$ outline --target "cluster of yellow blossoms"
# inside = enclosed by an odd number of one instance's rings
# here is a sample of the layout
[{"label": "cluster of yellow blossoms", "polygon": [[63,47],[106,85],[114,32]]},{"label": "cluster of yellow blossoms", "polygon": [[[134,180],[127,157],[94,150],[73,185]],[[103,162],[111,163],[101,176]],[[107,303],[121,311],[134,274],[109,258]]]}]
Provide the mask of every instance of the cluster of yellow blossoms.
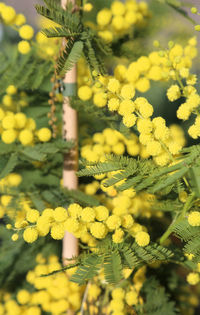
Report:
[{"label": "cluster of yellow blossoms", "polygon": [[111,42],[118,37],[123,36],[126,34],[130,33],[130,28],[134,26],[142,26],[146,24],[147,19],[150,15],[147,3],[143,1],[138,3],[136,0],[126,0],[125,4],[120,1],[116,1],[112,2],[111,8],[105,8],[99,11],[97,15],[96,20],[98,27],[98,35],[103,38],[107,42]]},{"label": "cluster of yellow blossoms", "polygon": [[13,27],[19,34],[22,40],[18,43],[18,48],[19,52],[23,54],[27,54],[30,51],[31,47],[29,41],[33,38],[34,34],[34,32],[33,28],[29,25],[25,24],[26,23],[26,19],[24,15],[22,14],[16,14],[14,7],[8,6],[2,2],[0,2],[0,15],[4,23]]},{"label": "cluster of yellow blossoms", "polygon": [[130,308],[131,307],[135,308],[134,307],[134,306],[139,304],[143,304],[143,300],[140,296],[139,294],[143,284],[146,279],[145,272],[146,274],[146,267],[142,267],[136,272],[135,273],[132,280],[132,283],[128,284],[126,288],[121,288],[121,287],[113,289],[111,294],[112,298],[108,306],[108,311],[113,313],[112,314],[112,315],[116,315],[129,314]]},{"label": "cluster of yellow blossoms", "polygon": [[92,138],[85,139],[83,146],[81,148],[81,157],[85,158],[87,161],[94,162],[105,161],[105,155],[108,154],[123,155],[126,151],[130,156],[135,156],[139,155],[143,158],[149,157],[149,155],[146,151],[144,146],[139,142],[138,138],[135,134],[131,133],[129,139],[119,132],[110,128],[106,128],[101,132],[95,133]]},{"label": "cluster of yellow blossoms", "polygon": [[36,130],[36,125],[35,121],[31,118],[27,118],[25,114],[22,112],[17,112],[15,115],[13,112],[9,111],[4,111],[1,107],[0,110],[0,129],[1,139],[4,143],[9,144],[13,143],[17,140],[23,145],[25,146],[34,144],[34,136],[38,137],[37,138],[37,141],[46,142],[50,140],[51,138],[51,131],[49,128],[45,128],[45,127],[38,130]]},{"label": "cluster of yellow blossoms", "polygon": [[[110,200],[110,211],[106,206],[88,207],[82,208],[81,206],[75,203],[70,205],[67,210],[65,208],[59,207],[54,209],[46,208],[40,215],[39,211],[31,208],[26,212],[26,217],[17,221],[13,229],[19,231],[11,236],[13,241],[18,240],[18,232],[24,228],[23,237],[26,242],[31,243],[37,240],[38,236],[45,236],[50,232],[52,238],[58,240],[63,238],[66,231],[73,233],[75,236],[91,246],[95,246],[96,240],[105,238],[108,233],[112,233],[112,239],[114,243],[122,243],[126,232],[134,237],[138,246],[144,246],[148,245],[150,241],[150,237],[145,227],[135,222],[133,217],[133,213],[138,214],[140,204],[137,209],[137,198],[132,200],[131,196],[136,194],[130,190],[125,192],[131,197],[122,194]],[[10,230],[13,227],[9,225]],[[145,204],[143,208],[145,210]]]},{"label": "cluster of yellow blossoms", "polygon": [[53,315],[57,315],[65,313],[69,309],[75,312],[80,309],[82,292],[84,290],[76,284],[71,282],[70,281],[71,270],[66,272],[61,273],[46,277],[41,277],[41,275],[47,274],[62,268],[62,266],[59,262],[58,257],[54,255],[49,256],[48,260],[44,258],[41,254],[38,254],[36,258],[37,265],[34,269],[29,271],[26,276],[27,286],[31,286],[30,292],[28,289],[20,289],[16,295],[16,301],[10,293],[2,292],[0,295],[0,314],[4,315],[40,315],[44,312],[49,312]]},{"label": "cluster of yellow blossoms", "polygon": [[19,186],[22,181],[22,178],[20,174],[14,173],[10,173],[9,175],[0,180],[0,189],[1,193],[0,202],[0,218],[3,218],[5,214],[8,214],[8,206],[11,201],[12,197],[13,196],[8,195],[9,191],[13,188]]},{"label": "cluster of yellow blossoms", "polygon": [[9,85],[6,90],[6,94],[2,97],[2,106],[11,110],[17,110],[19,111],[21,107],[26,107],[28,104],[27,98],[27,94],[24,92],[18,92],[17,88],[13,85]]}]

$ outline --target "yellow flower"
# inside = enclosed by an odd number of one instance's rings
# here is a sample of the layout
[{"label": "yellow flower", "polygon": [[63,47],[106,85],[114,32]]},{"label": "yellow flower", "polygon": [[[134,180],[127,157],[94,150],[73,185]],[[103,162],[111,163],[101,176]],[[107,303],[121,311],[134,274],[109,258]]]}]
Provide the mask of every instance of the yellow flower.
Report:
[{"label": "yellow flower", "polygon": [[112,16],[112,14],[110,10],[105,8],[105,9],[99,11],[97,15],[97,24],[101,26],[105,26],[109,24],[111,20]]},{"label": "yellow flower", "polygon": [[27,54],[29,53],[31,48],[29,42],[28,42],[24,40],[23,40],[19,42],[18,45],[18,51],[22,54]]},{"label": "yellow flower", "polygon": [[12,23],[14,20],[16,16],[16,13],[14,8],[10,6],[5,6],[1,11],[1,15],[3,19],[5,22],[6,23]]},{"label": "yellow flower", "polygon": [[91,99],[92,95],[92,90],[89,86],[85,85],[83,86],[81,86],[78,90],[78,96],[81,100],[86,101],[90,99]]},{"label": "yellow flower", "polygon": [[29,209],[26,215],[26,219],[31,223],[35,223],[39,217],[40,215],[39,211],[34,209],[30,209],[30,211]]},{"label": "yellow flower", "polygon": [[126,303],[130,306],[138,304],[138,296],[137,292],[133,291],[128,291],[130,292],[127,292],[125,297]]},{"label": "yellow flower", "polygon": [[54,214],[54,218],[56,222],[61,222],[65,221],[68,217],[68,214],[66,209],[62,207],[58,207],[56,208],[55,209]]},{"label": "yellow flower", "polygon": [[120,288],[115,288],[114,290],[113,288],[111,295],[112,293],[112,298],[115,299],[123,299],[125,297],[125,293],[124,289]]},{"label": "yellow flower", "polygon": [[106,221],[106,224],[110,230],[113,230],[119,228],[121,224],[121,220],[119,216],[115,215],[111,215],[111,217],[110,215]]},{"label": "yellow flower", "polygon": [[187,277],[187,282],[191,285],[197,285],[195,284],[199,283],[200,277],[199,279],[199,274],[197,273],[192,272],[188,274]]},{"label": "yellow flower", "polygon": [[107,208],[103,206],[99,206],[94,208],[95,212],[96,218],[98,221],[103,221],[107,219],[109,215],[109,212]]},{"label": "yellow flower", "polygon": [[143,247],[148,245],[150,241],[150,237],[148,233],[143,231],[141,231],[137,233],[135,237],[136,242],[139,246]]},{"label": "yellow flower", "polygon": [[40,141],[44,142],[48,142],[51,138],[52,134],[50,129],[48,128],[41,128],[37,133],[37,135]]},{"label": "yellow flower", "polygon": [[94,222],[96,223],[92,223],[90,226],[90,231],[92,235],[96,238],[102,239],[103,238],[106,236],[106,227],[103,223],[99,222]]},{"label": "yellow flower", "polygon": [[120,83],[117,79],[113,78],[111,78],[112,79],[109,79],[107,88],[109,88],[107,89],[113,93],[117,93],[118,92],[120,87]]},{"label": "yellow flower", "polygon": [[56,223],[58,224],[54,224],[51,229],[51,237],[54,239],[59,240],[63,238],[65,233],[64,225],[61,223]]},{"label": "yellow flower", "polygon": [[170,101],[174,101],[180,98],[181,94],[181,93],[180,89],[178,85],[172,85],[167,91],[167,96]]},{"label": "yellow flower", "polygon": [[129,84],[125,84],[125,86],[124,84],[121,90],[121,93],[120,93],[123,98],[126,99],[132,99],[135,95],[135,90],[133,86],[134,85]]},{"label": "yellow flower", "polygon": [[135,114],[127,114],[123,116],[123,123],[125,126],[129,128],[135,125],[137,118]]},{"label": "yellow flower", "polygon": [[120,227],[118,230],[117,228],[112,236],[112,239],[114,243],[121,243],[123,240],[124,233],[122,229]]},{"label": "yellow flower", "polygon": [[192,226],[200,226],[200,212],[197,211],[193,211],[189,213],[188,218],[188,223]]},{"label": "yellow flower", "polygon": [[19,139],[21,143],[22,144],[26,146],[27,145],[28,145],[32,144],[33,140],[33,134],[29,129],[25,129],[19,133]]},{"label": "yellow flower", "polygon": [[24,240],[28,243],[32,243],[37,240],[38,236],[38,232],[37,229],[33,228],[29,228],[31,227],[27,228],[26,228],[23,234],[23,236]]},{"label": "yellow flower", "polygon": [[9,85],[6,90],[6,93],[12,95],[13,95],[17,93],[17,88],[13,85]]},{"label": "yellow flower", "polygon": [[32,27],[29,25],[24,25],[20,27],[19,32],[20,37],[26,40],[28,40],[32,39],[33,35],[34,35],[34,31]]},{"label": "yellow flower", "polygon": [[1,137],[2,141],[7,144],[11,144],[12,143],[16,140],[17,134],[15,130],[13,129],[8,129],[10,130],[3,131]]},{"label": "yellow flower", "polygon": [[23,304],[27,304],[30,300],[31,296],[29,292],[28,291],[23,289],[24,290],[19,290],[17,294],[17,299],[19,303],[23,305]]},{"label": "yellow flower", "polygon": [[83,209],[81,214],[81,218],[83,222],[88,222],[86,223],[93,222],[95,218],[95,211],[94,209],[90,207],[87,207]]}]

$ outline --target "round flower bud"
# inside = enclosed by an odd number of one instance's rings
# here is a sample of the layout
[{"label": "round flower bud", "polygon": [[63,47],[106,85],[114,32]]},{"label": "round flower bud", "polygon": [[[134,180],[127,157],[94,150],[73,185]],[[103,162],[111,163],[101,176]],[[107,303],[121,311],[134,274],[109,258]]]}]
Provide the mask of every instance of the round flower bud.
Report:
[{"label": "round flower bud", "polygon": [[48,142],[51,138],[51,130],[48,128],[42,128],[38,131],[37,135],[40,141],[44,142]]},{"label": "round flower bud", "polygon": [[197,273],[192,272],[188,274],[187,277],[187,282],[191,285],[197,285],[195,284],[199,283],[200,277],[199,279],[199,274]]},{"label": "round flower bud", "polygon": [[28,42],[24,40],[23,40],[19,42],[18,45],[18,51],[22,54],[27,54],[29,53],[31,48],[29,42]]},{"label": "round flower bud", "polygon": [[188,216],[188,223],[192,226],[200,226],[200,212],[196,211],[192,211]]},{"label": "round flower bud", "polygon": [[13,129],[8,129],[10,130],[3,131],[1,135],[1,138],[4,143],[9,144],[13,143],[16,139],[17,135],[16,131]]},{"label": "round flower bud", "polygon": [[25,230],[23,234],[23,237],[26,242],[28,243],[32,243],[37,240],[38,236],[38,231],[34,228],[30,228],[30,227],[26,229]]},{"label": "round flower bud", "polygon": [[150,241],[150,237],[148,233],[143,231],[141,231],[137,233],[135,237],[136,242],[139,246],[143,247],[148,245]]},{"label": "round flower bud", "polygon": [[39,211],[34,209],[30,209],[30,211],[29,209],[26,215],[26,219],[31,223],[35,223],[39,217],[40,215]]},{"label": "round flower bud", "polygon": [[22,130],[19,134],[19,141],[22,143],[20,144],[27,146],[25,145],[29,145],[32,144],[33,140],[33,134],[30,130],[26,129]]},{"label": "round flower bud", "polygon": [[32,39],[33,35],[34,35],[34,31],[32,27],[29,25],[22,25],[24,26],[20,27],[19,32],[20,37],[26,40],[28,40]]},{"label": "round flower bud", "polygon": [[92,95],[92,90],[89,86],[85,85],[83,86],[81,86],[78,90],[78,96],[81,100],[86,101],[90,99],[91,99]]}]

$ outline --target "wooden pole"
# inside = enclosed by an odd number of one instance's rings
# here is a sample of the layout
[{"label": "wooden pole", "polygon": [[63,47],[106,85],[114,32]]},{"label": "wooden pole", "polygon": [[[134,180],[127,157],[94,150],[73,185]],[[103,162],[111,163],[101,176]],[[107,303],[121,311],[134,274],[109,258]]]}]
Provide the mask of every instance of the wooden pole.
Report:
[{"label": "wooden pole", "polygon": [[[76,146],[69,154],[65,155],[64,159],[63,180],[64,187],[71,189],[77,189],[78,185],[78,180],[76,174],[78,159],[77,143],[78,139],[77,123],[77,112],[70,107],[70,103],[69,96],[75,95],[76,91],[76,66],[74,66],[72,70],[67,73],[63,81],[65,88],[63,107],[63,136],[66,141],[71,140],[75,140]],[[64,264],[67,264],[67,260],[66,260],[78,255],[78,240],[70,233],[66,231],[63,241],[63,246],[62,255]],[[75,5],[75,0],[61,0],[61,4],[64,9],[68,1],[70,1]]]}]

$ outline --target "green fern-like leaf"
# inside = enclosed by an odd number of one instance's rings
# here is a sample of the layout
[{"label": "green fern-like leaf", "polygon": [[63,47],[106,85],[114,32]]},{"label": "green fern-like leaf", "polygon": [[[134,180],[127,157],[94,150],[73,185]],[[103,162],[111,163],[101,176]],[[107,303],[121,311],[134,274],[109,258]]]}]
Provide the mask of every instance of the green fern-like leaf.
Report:
[{"label": "green fern-like leaf", "polygon": [[85,258],[81,260],[81,263],[76,271],[71,278],[71,281],[80,284],[78,285],[82,285],[84,284],[89,280],[96,276],[100,268],[103,261],[102,257],[95,254],[90,254],[85,257]]},{"label": "green fern-like leaf", "polygon": [[122,266],[121,259],[120,255],[118,251],[113,251],[115,252],[108,253],[105,255],[104,260],[104,272],[106,281],[111,284],[115,284],[119,282],[122,278]]},{"label": "green fern-like leaf", "polygon": [[67,44],[62,56],[58,59],[57,73],[62,76],[67,72],[73,68],[73,67],[77,62],[80,58],[82,54],[83,47],[83,43],[80,41],[75,42],[70,39]]}]

